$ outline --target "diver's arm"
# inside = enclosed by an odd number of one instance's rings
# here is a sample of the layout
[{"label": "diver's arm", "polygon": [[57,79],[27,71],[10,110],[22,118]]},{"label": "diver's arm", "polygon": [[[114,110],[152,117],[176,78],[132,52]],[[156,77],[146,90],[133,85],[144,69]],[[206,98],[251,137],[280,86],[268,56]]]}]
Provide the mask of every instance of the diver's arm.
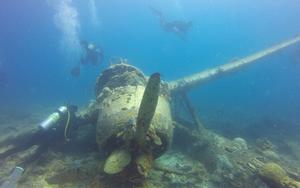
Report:
[{"label": "diver's arm", "polygon": [[96,124],[98,116],[99,110],[97,107],[96,101],[92,101],[87,108],[81,111],[77,114],[77,122],[78,126],[84,125],[87,124]]},{"label": "diver's arm", "polygon": [[80,43],[81,47],[86,50],[87,48],[88,50],[88,42],[85,40],[81,40]]}]

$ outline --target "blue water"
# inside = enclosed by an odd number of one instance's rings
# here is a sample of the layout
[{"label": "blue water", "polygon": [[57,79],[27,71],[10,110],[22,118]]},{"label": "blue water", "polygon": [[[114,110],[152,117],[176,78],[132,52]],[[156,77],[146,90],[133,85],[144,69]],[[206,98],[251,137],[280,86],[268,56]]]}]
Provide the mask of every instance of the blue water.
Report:
[{"label": "blue water", "polygon": [[[110,65],[108,60],[113,57],[124,57],[128,59],[130,64],[137,66],[148,75],[154,72],[160,72],[165,80],[169,81],[183,77],[204,69],[227,63],[233,59],[244,57],[277,43],[291,38],[300,33],[300,4],[298,0],[246,0],[242,1],[232,0],[205,0],[201,1],[193,0],[130,0],[126,1],[118,0],[47,0],[1,0],[0,5],[0,70],[6,74],[5,84],[0,87],[0,99],[1,107],[28,108],[33,104],[50,105],[48,106],[70,103],[85,105],[94,97],[94,86],[97,75]],[[210,82],[200,87],[191,90],[189,94],[206,126],[210,123],[230,122],[236,126],[245,126],[246,122],[258,120],[265,117],[272,119],[284,119],[288,121],[299,122],[300,100],[299,92],[300,88],[300,45],[298,44],[261,60],[237,73]],[[69,70],[78,63],[80,56],[78,47],[67,44],[70,38],[92,41],[104,49],[105,62],[98,67],[94,67],[89,65],[82,67],[82,72],[79,78],[72,78]],[[188,31],[186,40],[181,39],[172,33],[165,32],[159,25],[159,20],[150,12],[149,5],[162,11],[168,20],[184,20],[193,22],[192,28]]]}]

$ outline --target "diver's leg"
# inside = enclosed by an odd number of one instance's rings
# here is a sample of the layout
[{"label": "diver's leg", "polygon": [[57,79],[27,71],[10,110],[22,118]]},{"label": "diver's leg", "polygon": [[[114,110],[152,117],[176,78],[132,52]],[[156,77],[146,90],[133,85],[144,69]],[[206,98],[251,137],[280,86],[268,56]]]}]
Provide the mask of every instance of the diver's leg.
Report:
[{"label": "diver's leg", "polygon": [[3,160],[9,156],[10,156],[19,152],[27,149],[28,148],[30,147],[16,147],[18,146],[15,147],[4,152],[0,154],[0,160]]},{"label": "diver's leg", "polygon": [[26,167],[34,162],[39,159],[42,154],[46,152],[49,146],[49,144],[42,144],[44,145],[40,145],[34,153],[35,154],[33,154],[28,157],[22,162],[17,166],[19,166],[25,169],[26,169]]},{"label": "diver's leg", "polygon": [[[19,152],[26,150],[32,146],[34,145],[41,144],[42,144],[44,135],[42,131],[38,131],[36,132],[19,136],[17,138],[13,139],[8,139],[11,140],[14,147],[2,153],[0,153],[0,160],[3,160],[9,156],[13,155]],[[8,142],[6,141],[5,141],[6,143]]]},{"label": "diver's leg", "polygon": [[16,145],[12,148],[0,154],[0,160],[3,160],[8,157],[22,151],[26,150],[32,146],[33,144],[30,142],[26,142],[24,143],[20,143]]}]

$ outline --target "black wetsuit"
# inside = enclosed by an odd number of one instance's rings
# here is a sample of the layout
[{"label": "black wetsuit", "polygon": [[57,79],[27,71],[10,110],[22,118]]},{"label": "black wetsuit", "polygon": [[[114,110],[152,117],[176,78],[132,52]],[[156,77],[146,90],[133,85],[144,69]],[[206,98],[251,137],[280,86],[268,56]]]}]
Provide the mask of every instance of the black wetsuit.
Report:
[{"label": "black wetsuit", "polygon": [[160,26],[167,32],[171,32],[175,34],[180,37],[180,38],[185,39],[185,36],[187,32],[191,27],[192,26],[192,22],[190,21],[167,21],[167,20],[162,13],[162,12],[154,8],[150,7],[151,11],[158,17],[160,22]]},{"label": "black wetsuit", "polygon": [[[18,153],[26,150],[35,145],[39,146],[38,147],[34,153],[26,158],[26,159],[19,164],[19,166],[24,167],[39,158],[41,155],[43,153],[52,145],[63,142],[65,138],[64,135],[65,126],[66,122],[66,117],[63,117],[58,121],[56,126],[47,130],[45,130],[39,127],[35,132],[31,133],[24,134],[15,138],[8,139],[1,143],[0,142],[0,146],[2,146],[10,144],[14,146],[14,147],[2,153],[0,153],[0,160],[4,160],[6,158],[10,156],[12,156]],[[76,129],[78,127],[74,120],[75,120],[75,112],[70,113],[71,117],[70,118],[71,121],[68,123],[72,124],[72,128]]]}]

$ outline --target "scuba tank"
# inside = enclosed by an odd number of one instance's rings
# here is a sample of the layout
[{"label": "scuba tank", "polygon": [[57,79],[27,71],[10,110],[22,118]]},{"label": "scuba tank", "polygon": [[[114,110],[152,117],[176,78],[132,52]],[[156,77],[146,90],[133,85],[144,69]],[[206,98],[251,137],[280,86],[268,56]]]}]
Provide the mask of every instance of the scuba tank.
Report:
[{"label": "scuba tank", "polygon": [[57,123],[61,120],[63,116],[67,115],[69,112],[68,107],[64,106],[59,107],[54,113],[53,113],[48,116],[45,120],[40,123],[38,127],[43,130],[46,131],[50,129],[56,127],[54,126],[58,124]]},{"label": "scuba tank", "polygon": [[[65,106],[60,106],[56,111],[51,114],[43,121],[38,125],[38,130],[39,134],[52,134],[51,132],[58,132],[62,131],[65,141],[69,141],[67,134],[69,130],[70,121],[76,117],[75,114],[77,110],[77,106],[73,105],[69,105]],[[54,133],[57,134],[61,134],[59,133]]]}]

